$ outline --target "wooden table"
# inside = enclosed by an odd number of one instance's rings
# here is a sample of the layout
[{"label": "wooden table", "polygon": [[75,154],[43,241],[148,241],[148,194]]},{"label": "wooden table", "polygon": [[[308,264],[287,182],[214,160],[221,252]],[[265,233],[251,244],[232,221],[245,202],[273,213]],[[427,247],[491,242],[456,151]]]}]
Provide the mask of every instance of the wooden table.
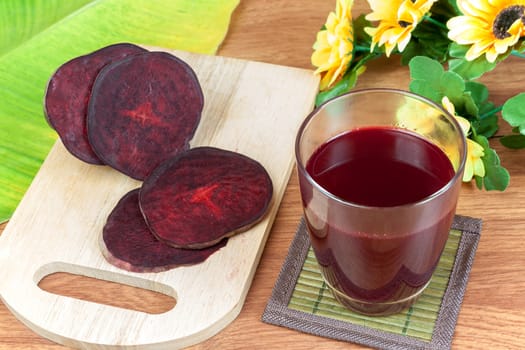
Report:
[{"label": "wooden table", "polygon": [[[458,214],[483,218],[483,231],[453,340],[453,349],[522,349],[525,344],[525,190],[525,152],[504,149],[495,139],[492,144],[500,156],[503,164],[511,173],[511,183],[505,193],[478,191],[473,184],[464,184],[457,210]],[[294,171],[290,181],[255,277],[241,313],[235,321],[214,337],[192,348],[197,349],[339,349],[362,348],[356,345],[325,339],[262,323],[260,319],[296,229],[301,213],[297,175]],[[311,49],[317,31],[322,26],[329,11],[333,9],[335,1],[317,0],[295,2],[284,0],[243,0],[233,15],[230,30],[218,54],[227,56],[311,69],[310,61]],[[138,292],[132,288],[70,275],[54,275],[45,278],[40,284],[42,288],[63,294],[103,302],[153,311],[169,308],[171,301],[154,293]],[[37,335],[15,318],[4,305],[0,303],[0,349],[59,349],[63,347]],[[511,58],[495,70],[483,77],[482,81],[489,87],[492,101],[498,104],[524,90],[525,59]],[[359,80],[358,87],[383,87],[408,88],[408,71],[395,59],[372,62],[367,71]],[[365,1],[358,1],[353,8],[354,15],[369,11]],[[116,289],[124,298],[113,301]],[[0,225],[1,232],[6,225]]]}]

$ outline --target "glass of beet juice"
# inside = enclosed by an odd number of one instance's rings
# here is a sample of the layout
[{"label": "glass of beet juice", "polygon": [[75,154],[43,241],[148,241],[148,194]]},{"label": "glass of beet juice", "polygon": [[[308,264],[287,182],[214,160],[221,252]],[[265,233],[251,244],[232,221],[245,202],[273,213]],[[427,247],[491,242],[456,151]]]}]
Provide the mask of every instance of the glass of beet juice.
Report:
[{"label": "glass of beet juice", "polygon": [[455,212],[466,156],[465,137],[455,118],[438,105],[420,96],[404,91],[389,89],[366,89],[352,92],[335,98],[320,106],[307,117],[299,129],[295,147],[302,202],[310,239],[324,279],[337,300],[351,310],[368,315],[386,315],[396,313],[413,304],[427,286],[444,248]]}]

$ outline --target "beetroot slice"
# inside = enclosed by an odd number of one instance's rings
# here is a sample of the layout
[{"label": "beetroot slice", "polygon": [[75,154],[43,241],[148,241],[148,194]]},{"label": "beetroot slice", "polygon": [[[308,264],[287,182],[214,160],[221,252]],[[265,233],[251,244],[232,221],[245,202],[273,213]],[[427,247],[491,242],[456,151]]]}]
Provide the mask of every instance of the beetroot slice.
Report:
[{"label": "beetroot slice", "polygon": [[93,151],[88,141],[86,123],[87,106],[93,83],[98,73],[105,65],[131,55],[145,52],[146,50],[133,44],[121,43],[105,47],[89,54],[72,59],[59,67],[51,77],[48,83],[44,100],[44,114],[51,127],[55,129],[67,150],[76,157],[90,164],[104,164]]},{"label": "beetroot slice", "polygon": [[140,191],[139,204],[147,224],[154,235],[160,240],[175,247],[193,249],[206,247],[215,244],[224,238],[246,230],[256,224],[265,214],[272,198],[273,190],[271,179],[262,165],[249,157],[233,152],[210,147],[200,147],[191,149],[163,163],[145,180]]},{"label": "beetroot slice", "polygon": [[204,101],[202,90],[195,74],[189,65],[174,56],[164,52],[149,52],[133,56],[107,66],[100,72],[94,84],[89,102],[87,123],[89,140],[96,154],[107,164],[129,176],[142,181],[149,173],[163,161],[189,148],[189,142],[193,136],[199,123]]},{"label": "beetroot slice", "polygon": [[110,214],[104,227],[101,242],[102,252],[107,261],[113,265],[132,272],[159,272],[168,270],[178,266],[196,264],[204,261],[215,252],[226,245],[226,239],[211,247],[200,250],[178,249],[165,244],[157,240],[148,229],[139,208],[138,201],[139,188],[127,193],[118,203]]}]

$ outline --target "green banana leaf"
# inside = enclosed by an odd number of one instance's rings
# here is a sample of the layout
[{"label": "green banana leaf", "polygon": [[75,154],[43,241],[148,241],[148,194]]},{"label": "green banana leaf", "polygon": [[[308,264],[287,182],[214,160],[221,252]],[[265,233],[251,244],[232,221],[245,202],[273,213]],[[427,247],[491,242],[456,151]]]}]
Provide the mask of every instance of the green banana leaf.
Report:
[{"label": "green banana leaf", "polygon": [[107,45],[119,42],[127,42],[211,54],[215,53],[227,32],[232,12],[240,0],[1,0],[0,5],[0,222],[8,220],[25,192],[56,139],[57,135],[46,123],[43,112],[43,98],[48,79],[61,64],[77,56],[88,53]]}]

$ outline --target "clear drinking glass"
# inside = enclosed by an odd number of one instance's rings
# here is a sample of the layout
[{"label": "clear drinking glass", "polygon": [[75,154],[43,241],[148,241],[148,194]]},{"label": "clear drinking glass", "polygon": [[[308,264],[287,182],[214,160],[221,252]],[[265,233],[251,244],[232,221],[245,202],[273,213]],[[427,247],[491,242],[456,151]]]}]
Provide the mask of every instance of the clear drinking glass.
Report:
[{"label": "clear drinking glass", "polygon": [[[367,89],[352,92],[329,101],[316,109],[305,119],[298,132],[295,149],[304,214],[312,245],[324,279],[337,300],[351,310],[369,315],[386,315],[398,312],[413,304],[428,284],[444,248],[455,212],[466,156],[465,137],[457,121],[440,106],[420,96],[404,91],[389,89]],[[403,173],[398,174],[383,160],[388,158],[418,168],[425,176]],[[409,197],[421,186],[425,187],[423,177],[449,174],[421,197]],[[368,175],[355,178],[354,174],[364,168],[363,164],[373,166],[377,169]],[[357,130],[363,133],[358,145],[346,142],[348,135],[354,135]],[[359,158],[362,163],[351,163],[345,168],[341,165],[352,158]],[[340,166],[333,177],[323,177]],[[448,165],[449,173],[443,170],[442,165]]]}]

